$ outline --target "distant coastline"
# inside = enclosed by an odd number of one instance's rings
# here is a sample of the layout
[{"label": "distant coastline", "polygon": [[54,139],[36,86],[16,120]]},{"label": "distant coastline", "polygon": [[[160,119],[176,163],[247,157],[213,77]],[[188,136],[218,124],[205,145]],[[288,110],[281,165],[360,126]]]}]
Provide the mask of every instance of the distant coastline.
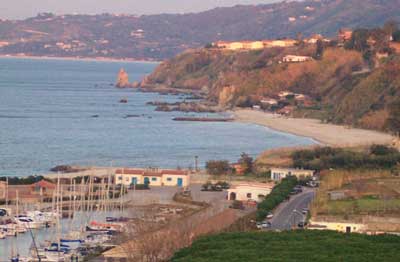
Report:
[{"label": "distant coastline", "polygon": [[62,60],[67,61],[65,60],[76,61],[83,61],[104,62],[133,62],[148,63],[152,63],[157,64],[163,62],[161,61],[145,60],[126,58],[122,59],[118,58],[98,57],[73,57],[51,56],[44,56],[22,55],[14,55],[0,54],[0,58],[4,58],[23,59],[27,59],[48,60]]}]

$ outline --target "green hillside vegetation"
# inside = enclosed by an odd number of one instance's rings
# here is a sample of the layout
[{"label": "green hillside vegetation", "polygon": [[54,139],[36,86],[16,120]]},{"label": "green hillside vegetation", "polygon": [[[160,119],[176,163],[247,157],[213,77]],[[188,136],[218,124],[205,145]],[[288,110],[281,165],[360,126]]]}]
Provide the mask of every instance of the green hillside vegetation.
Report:
[{"label": "green hillside vegetation", "polygon": [[392,171],[394,174],[399,175],[400,152],[396,149],[381,145],[375,145],[366,150],[361,150],[341,148],[323,147],[319,147],[312,149],[298,150],[292,154],[293,163],[296,168],[304,168],[318,171],[332,169],[345,169],[349,170],[354,169],[358,169],[361,167],[365,169],[382,169]]},{"label": "green hillside vegetation", "polygon": [[298,182],[296,177],[289,177],[282,179],[282,180],[278,185],[274,187],[270,194],[268,194],[264,200],[257,206],[257,212],[256,217],[258,221],[261,221],[265,219],[269,212],[272,212],[274,208],[275,208],[289,197],[291,192]]},{"label": "green hillside vegetation", "polygon": [[262,232],[232,233],[203,237],[193,243],[191,247],[178,251],[171,260],[173,262],[202,262],[235,261],[239,262],[248,261],[254,262],[283,261],[287,262],[294,261],[308,261],[329,262],[343,261],[350,262],[354,261],[365,262],[372,261],[376,262],[381,261],[400,261],[400,252],[398,248],[400,241],[400,237],[386,235],[372,236],[353,234],[346,235],[341,233],[325,231],[287,231],[278,233],[274,232]]}]

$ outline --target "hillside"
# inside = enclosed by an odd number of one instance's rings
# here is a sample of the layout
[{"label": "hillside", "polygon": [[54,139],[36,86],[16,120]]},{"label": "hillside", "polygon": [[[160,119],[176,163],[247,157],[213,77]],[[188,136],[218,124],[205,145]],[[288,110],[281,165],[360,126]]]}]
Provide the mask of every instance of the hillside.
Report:
[{"label": "hillside", "polygon": [[307,0],[299,2],[285,2],[263,5],[220,8],[198,13],[149,15],[140,16],[107,14],[97,15],[66,15],[58,16],[47,13],[40,14],[36,17],[18,21],[0,20],[0,54],[21,54],[39,56],[96,57],[129,58],[133,59],[160,60],[172,57],[189,48],[198,48],[208,43],[220,40],[247,40],[290,37],[295,37],[299,32],[306,36],[316,33],[320,33],[326,36],[334,36],[340,27],[370,27],[382,25],[383,21],[390,19],[400,20],[400,0],[319,0]]},{"label": "hillside", "polygon": [[284,232],[255,232],[222,234],[200,238],[193,243],[191,247],[183,249],[177,252],[171,261],[176,262],[192,262],[245,261],[259,262],[274,261],[317,261],[321,262],[332,261],[398,261],[400,258],[400,253],[396,247],[400,242],[400,237],[383,235],[379,236],[371,236],[354,234],[346,235],[337,232],[321,231],[288,231]]},{"label": "hillside", "polygon": [[301,44],[296,46],[284,48],[270,48],[254,51],[238,52],[215,49],[202,49],[186,52],[161,64],[154,72],[143,81],[142,86],[166,86],[178,89],[196,90],[205,93],[208,100],[226,108],[260,106],[264,109],[298,117],[307,117],[318,118],[326,122],[352,125],[365,128],[398,132],[400,127],[400,94],[399,81],[400,57],[394,53],[386,58],[380,59],[371,58],[372,62],[378,64],[369,68],[369,62],[364,59],[364,54],[356,50],[333,46],[326,46],[321,57],[298,63],[281,62],[286,55],[298,55],[312,57],[316,57],[317,53],[316,45]]}]

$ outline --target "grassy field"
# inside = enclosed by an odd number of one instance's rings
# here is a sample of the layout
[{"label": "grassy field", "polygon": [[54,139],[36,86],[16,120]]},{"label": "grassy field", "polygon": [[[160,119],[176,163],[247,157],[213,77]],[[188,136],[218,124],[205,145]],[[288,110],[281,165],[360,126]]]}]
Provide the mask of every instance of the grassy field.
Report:
[{"label": "grassy field", "polygon": [[335,232],[325,231],[288,231],[286,232],[259,232],[237,233],[230,233],[211,236],[201,238],[193,243],[191,247],[181,250],[175,254],[171,261],[176,262],[223,262],[228,261],[241,262],[296,261],[303,261],[334,262],[338,261],[355,262],[382,261],[391,262],[400,261],[400,237],[383,235],[379,236],[371,236],[354,234],[348,235]]},{"label": "grassy field", "polygon": [[[339,170],[327,171],[322,173],[321,184],[313,203],[311,212],[314,217],[320,215],[330,215],[337,216],[342,218],[348,215],[380,215],[387,214],[400,216],[400,195],[398,186],[400,185],[400,177],[393,176],[390,171],[384,170],[371,170]],[[339,200],[330,200],[328,193],[332,191],[343,191],[345,194],[345,199]]]},{"label": "grassy field", "polygon": [[361,198],[363,199],[348,200],[328,201],[328,215],[345,214],[375,214],[400,213],[400,199],[389,199],[385,200],[381,199],[365,198]]}]

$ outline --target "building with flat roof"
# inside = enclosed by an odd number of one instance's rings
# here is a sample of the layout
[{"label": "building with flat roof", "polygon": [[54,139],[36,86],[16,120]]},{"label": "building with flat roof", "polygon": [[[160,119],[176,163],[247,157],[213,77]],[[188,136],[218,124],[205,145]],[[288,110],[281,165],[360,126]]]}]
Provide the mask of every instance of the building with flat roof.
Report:
[{"label": "building with flat roof", "polygon": [[289,55],[285,55],[287,56],[283,57],[282,61],[286,63],[295,62],[301,62],[312,61],[313,59],[312,57],[308,56]]},{"label": "building with flat roof", "polygon": [[122,168],[116,170],[115,175],[115,184],[122,184],[126,186],[141,184],[147,184],[151,186],[172,186],[185,187],[190,184],[190,175],[188,171],[184,170],[158,169],[156,168],[142,169]]},{"label": "building with flat roof", "polygon": [[271,179],[275,181],[279,181],[288,176],[295,176],[299,179],[303,179],[305,178],[314,176],[315,172],[314,170],[297,169],[291,168],[272,168],[271,171]]},{"label": "building with flat roof", "polygon": [[261,202],[272,190],[275,184],[271,183],[239,183],[241,184],[231,186],[231,187],[228,191],[228,200],[248,201],[252,201]]}]

